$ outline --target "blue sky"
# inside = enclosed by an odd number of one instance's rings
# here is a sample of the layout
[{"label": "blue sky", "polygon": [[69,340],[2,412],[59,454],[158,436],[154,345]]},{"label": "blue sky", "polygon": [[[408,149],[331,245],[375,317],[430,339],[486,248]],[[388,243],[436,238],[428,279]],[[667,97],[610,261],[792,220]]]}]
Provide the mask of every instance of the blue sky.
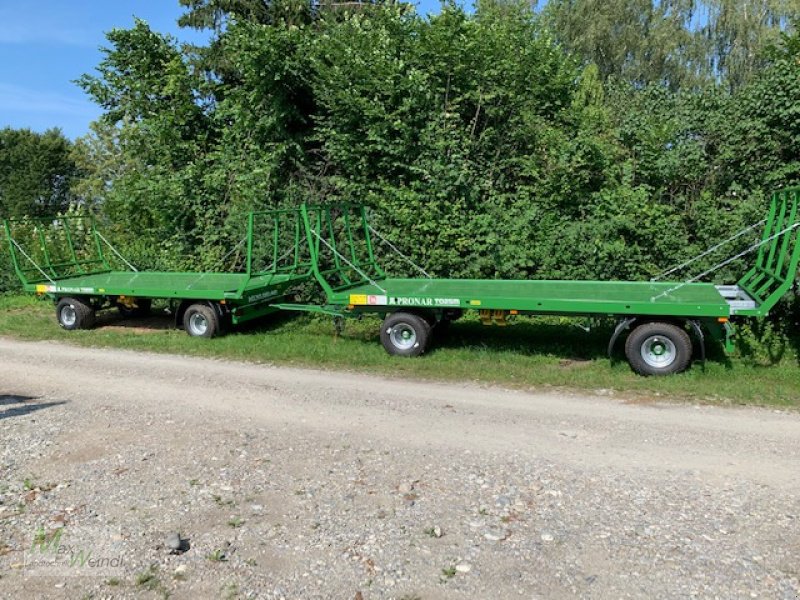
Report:
[{"label": "blue sky", "polygon": [[[52,127],[60,127],[68,137],[75,138],[86,133],[90,122],[99,116],[100,111],[72,81],[92,70],[101,60],[100,48],[105,42],[104,32],[117,27],[132,27],[134,16],[146,20],[155,31],[170,33],[184,41],[202,41],[206,36],[192,30],[178,28],[176,22],[182,11],[177,0],[0,0],[0,127],[29,128],[40,132]],[[423,13],[438,12],[439,0],[420,0],[418,10]]]}]

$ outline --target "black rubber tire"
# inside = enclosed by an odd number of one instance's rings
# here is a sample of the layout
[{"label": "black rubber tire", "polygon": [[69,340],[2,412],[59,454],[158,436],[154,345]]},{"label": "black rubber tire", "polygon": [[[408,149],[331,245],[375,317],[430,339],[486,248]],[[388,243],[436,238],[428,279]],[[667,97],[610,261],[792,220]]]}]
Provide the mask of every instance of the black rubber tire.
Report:
[{"label": "black rubber tire", "polygon": [[89,329],[94,326],[96,319],[96,315],[95,311],[86,301],[76,298],[65,297],[59,300],[56,307],[56,316],[60,326],[66,330]]},{"label": "black rubber tire", "polygon": [[187,334],[193,337],[199,337],[210,338],[218,335],[221,331],[219,316],[213,308],[206,304],[197,303],[189,306],[184,313],[183,318],[183,327]]},{"label": "black rubber tire", "polygon": [[[683,372],[689,365],[692,357],[692,342],[686,330],[672,323],[658,322],[648,322],[637,326],[629,335],[625,344],[625,353],[630,366],[636,373],[646,376],[661,376]],[[650,361],[646,360],[645,355],[650,355]],[[650,353],[647,349],[648,346],[653,349]],[[660,348],[660,352],[655,351]]]},{"label": "black rubber tire", "polygon": [[151,299],[145,298],[139,298],[135,300],[135,307],[130,308],[121,303],[117,303],[117,307],[120,314],[123,318],[140,318],[148,316],[150,314],[152,302]]},{"label": "black rubber tire", "polygon": [[[383,321],[380,338],[385,349],[390,355],[411,357],[420,355],[426,350],[431,334],[431,327],[427,320],[418,315],[405,312],[397,312],[387,316]],[[408,338],[403,342],[399,341],[403,333],[408,334]]]}]

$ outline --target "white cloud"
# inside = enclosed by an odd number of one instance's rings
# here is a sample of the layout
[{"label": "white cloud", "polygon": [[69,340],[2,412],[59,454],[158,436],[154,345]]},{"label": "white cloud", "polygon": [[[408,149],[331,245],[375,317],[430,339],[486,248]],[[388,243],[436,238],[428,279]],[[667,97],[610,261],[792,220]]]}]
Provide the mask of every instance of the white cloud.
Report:
[{"label": "white cloud", "polygon": [[60,93],[46,90],[38,90],[11,84],[0,83],[0,113],[7,112],[25,113],[29,114],[34,113],[53,115],[65,115],[90,119],[95,117],[100,110],[86,98],[85,100]]}]

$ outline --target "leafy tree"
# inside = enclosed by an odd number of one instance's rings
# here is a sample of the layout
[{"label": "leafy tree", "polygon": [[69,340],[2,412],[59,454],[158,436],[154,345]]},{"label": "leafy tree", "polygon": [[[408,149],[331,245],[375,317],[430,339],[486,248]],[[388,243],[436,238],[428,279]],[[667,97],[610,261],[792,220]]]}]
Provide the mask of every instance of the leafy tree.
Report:
[{"label": "leafy tree", "polygon": [[800,45],[797,34],[785,36],[781,46],[772,52],[771,63],[756,76],[753,81],[735,94],[716,118],[715,124],[720,144],[720,153],[715,167],[723,174],[725,184],[730,187],[736,186],[747,189],[760,188],[768,189],[779,186],[800,184],[800,124],[797,99],[800,94]]},{"label": "leafy tree", "polygon": [[[81,199],[72,192],[71,187],[81,173],[74,160],[72,143],[57,129],[51,129],[42,134],[25,129],[0,128],[0,218],[14,218],[26,216],[43,216],[61,212]],[[17,288],[18,284],[12,268],[5,240],[0,245],[0,293]]]},{"label": "leafy tree", "polygon": [[484,2],[473,17],[456,7],[444,7],[441,14],[427,21],[397,10],[352,18],[318,33],[312,45],[313,89],[318,108],[313,137],[321,145],[318,164],[324,166],[325,180],[334,196],[368,199],[382,209],[385,229],[396,239],[414,239],[410,250],[430,269],[441,274],[480,276],[521,276],[534,271],[547,245],[531,246],[530,233],[539,229],[541,217],[558,205],[573,213],[603,182],[604,152],[588,133],[584,136],[571,100],[579,73],[575,65],[556,50],[524,6]]},{"label": "leafy tree", "polygon": [[210,29],[220,34],[231,21],[263,25],[300,25],[309,23],[316,17],[337,12],[341,9],[352,11],[367,8],[374,4],[378,5],[383,4],[383,0],[332,1],[328,0],[179,0],[180,4],[188,9],[178,22],[180,26],[198,29]]},{"label": "leafy tree", "polygon": [[0,131],[0,215],[7,217],[50,214],[64,209],[75,199],[70,190],[71,185],[79,174],[71,154],[71,142],[56,128],[40,134],[30,130],[5,128]]},{"label": "leafy tree", "polygon": [[800,0],[708,0],[699,3],[698,9],[707,21],[700,31],[706,42],[709,68],[732,89],[737,89],[752,80],[766,63],[768,58],[765,49],[778,43],[782,32],[790,27],[792,17],[800,14]]},{"label": "leafy tree", "polygon": [[549,0],[543,3],[543,15],[560,43],[583,59],[597,64],[604,78],[614,77],[637,85],[665,84],[672,89],[692,89],[703,85],[721,82],[733,90],[747,84],[764,64],[765,56],[764,50],[776,42],[800,8],[799,0]]},{"label": "leafy tree", "polygon": [[[97,76],[84,75],[78,82],[106,111],[91,137],[80,144],[100,159],[87,166],[89,173],[85,187],[96,192],[105,188],[104,209],[115,221],[125,223],[130,236],[145,240],[141,250],[147,255],[140,260],[164,267],[169,255],[183,257],[200,242],[198,227],[218,205],[195,184],[204,172],[204,157],[215,136],[207,115],[208,107],[202,93],[203,77],[192,68],[174,39],[154,32],[141,20],[130,30],[115,29],[107,35],[112,46],[99,66]],[[152,245],[152,239],[160,240],[158,245]]]},{"label": "leafy tree", "polygon": [[567,49],[585,60],[596,63],[604,80],[612,77],[636,84],[661,83],[673,88],[692,87],[702,82],[707,73],[703,71],[702,52],[698,37],[690,29],[695,14],[696,0],[672,0],[661,2],[650,0],[549,0],[544,5],[543,16],[561,44]]},{"label": "leafy tree", "polygon": [[268,25],[271,21],[271,8],[272,2],[268,0],[179,0],[181,6],[186,7],[187,11],[179,20],[179,25],[199,29],[212,29],[219,32],[230,18],[237,18],[246,21]]}]

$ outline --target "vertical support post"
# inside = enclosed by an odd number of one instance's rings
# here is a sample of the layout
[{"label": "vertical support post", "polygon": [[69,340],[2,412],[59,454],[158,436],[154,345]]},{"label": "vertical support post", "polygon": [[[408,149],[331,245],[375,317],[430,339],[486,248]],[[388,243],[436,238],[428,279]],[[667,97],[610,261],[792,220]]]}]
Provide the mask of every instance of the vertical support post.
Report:
[{"label": "vertical support post", "polygon": [[293,272],[295,272],[299,269],[300,263],[300,236],[302,215],[299,210],[294,213],[295,228],[294,243],[295,250],[294,251]]},{"label": "vertical support post", "polygon": [[65,234],[71,258],[75,267],[81,274],[85,274],[86,272],[82,265],[79,262],[72,237],[70,224],[71,220],[69,217],[63,217],[62,220],[64,224]]},{"label": "vertical support post", "polygon": [[[315,237],[307,205],[303,204],[300,210],[306,234],[306,238],[309,248],[312,273],[325,292],[329,301],[333,295],[333,291],[331,287],[322,275],[319,266],[319,238]],[[321,218],[319,214],[323,210],[321,207],[317,209],[316,225],[321,229]]]},{"label": "vertical support post", "polygon": [[772,232],[775,227],[775,220],[779,199],[779,195],[777,192],[773,194],[768,215],[767,220],[762,237],[762,244],[759,248],[756,262],[760,265],[763,263],[764,255],[766,251],[766,242],[773,234]]},{"label": "vertical support post", "polygon": [[325,207],[324,212],[327,222],[327,228],[330,239],[329,243],[331,247],[331,251],[336,269],[337,273],[345,283],[347,285],[352,285],[353,282],[350,278],[340,262],[337,246],[332,212],[330,207]]},{"label": "vertical support post", "polygon": [[[791,286],[797,276],[798,270],[800,266],[800,228],[797,228],[792,232],[794,236],[792,251],[787,266],[787,270],[785,278],[787,286]],[[798,220],[800,209],[800,191],[797,189],[792,190],[795,213],[795,220],[793,224],[800,223]]]},{"label": "vertical support post", "polygon": [[98,258],[102,261],[105,270],[110,271],[111,267],[106,258],[102,245],[101,240],[96,228],[96,224],[94,216],[90,216],[90,225],[95,243],[96,249],[98,254]]},{"label": "vertical support post", "polygon": [[366,207],[363,204],[360,208],[360,213],[361,221],[364,233],[369,261],[379,278],[385,278],[386,275],[382,268],[379,266],[375,257],[369,225],[369,220]]},{"label": "vertical support post", "polygon": [[8,220],[3,221],[5,233],[7,240],[12,264],[17,275],[24,286],[30,285],[29,283],[22,269],[21,269],[14,244],[10,225]]},{"label": "vertical support post", "polygon": [[346,232],[347,237],[350,251],[350,255],[353,263],[357,266],[361,266],[357,257],[356,252],[355,245],[352,233],[349,205],[343,208],[344,216],[344,220]]},{"label": "vertical support post", "polygon": [[282,213],[278,212],[274,212],[272,216],[273,220],[273,259],[272,264],[273,268],[273,272],[277,272],[278,270],[279,235],[280,229],[279,219]]},{"label": "vertical support post", "polygon": [[[782,231],[785,227],[784,225],[786,216],[787,204],[787,195],[784,191],[779,194],[780,198],[781,196],[779,215],[775,222],[775,233]],[[780,243],[780,236],[771,241],[767,260],[763,268],[769,272],[772,268],[773,262],[775,258],[777,249]]]},{"label": "vertical support post", "polygon": [[248,215],[247,236],[247,248],[246,269],[246,273],[249,279],[252,274],[252,261],[253,245],[254,223],[254,213],[250,212]]},{"label": "vertical support post", "polygon": [[[779,254],[775,268],[775,272],[778,277],[784,279],[789,279],[794,274],[788,271],[784,277],[783,273],[783,269],[788,253],[790,242],[795,235],[795,231],[788,231],[783,237]],[[789,219],[780,227],[783,229],[791,226],[796,223],[798,206],[796,191],[786,192],[787,197],[790,193],[792,197],[789,209]],[[785,202],[790,202],[788,196]]]},{"label": "vertical support post", "polygon": [[40,245],[44,260],[43,266],[48,270],[53,277],[58,277],[58,275],[53,268],[49,253],[47,249],[46,241],[40,227],[38,225],[34,226],[34,227],[38,237]]}]

